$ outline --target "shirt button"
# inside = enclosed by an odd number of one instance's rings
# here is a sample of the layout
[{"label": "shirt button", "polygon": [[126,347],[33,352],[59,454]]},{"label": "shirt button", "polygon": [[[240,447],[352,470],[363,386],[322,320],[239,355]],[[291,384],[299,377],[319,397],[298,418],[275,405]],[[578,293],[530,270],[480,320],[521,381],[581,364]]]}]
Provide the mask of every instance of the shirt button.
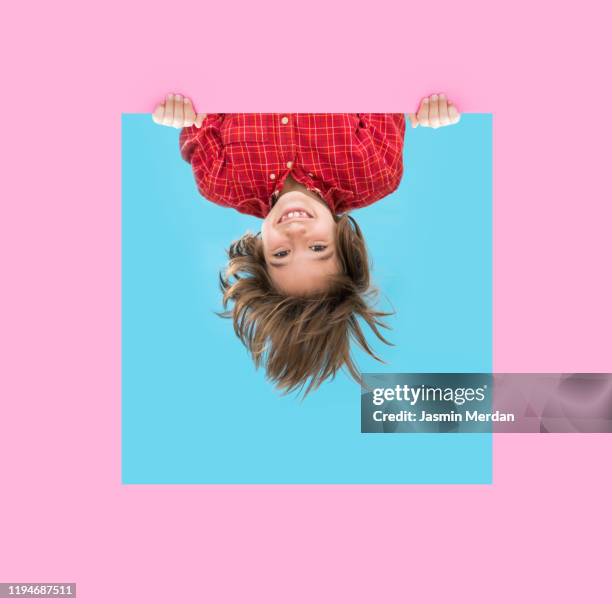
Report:
[{"label": "shirt button", "polygon": [[293,165],[293,162],[292,161],[288,161],[286,165],[288,169],[291,169]]},{"label": "shirt button", "polygon": [[281,123],[285,125],[289,122],[289,121],[288,117],[284,116],[281,120]]},{"label": "shirt button", "polygon": [[276,177],[277,176],[273,173],[271,173],[269,177],[270,177],[271,180],[274,180]]},{"label": "shirt button", "polygon": [[308,175],[309,177],[313,177],[313,173],[310,173],[309,171]]}]

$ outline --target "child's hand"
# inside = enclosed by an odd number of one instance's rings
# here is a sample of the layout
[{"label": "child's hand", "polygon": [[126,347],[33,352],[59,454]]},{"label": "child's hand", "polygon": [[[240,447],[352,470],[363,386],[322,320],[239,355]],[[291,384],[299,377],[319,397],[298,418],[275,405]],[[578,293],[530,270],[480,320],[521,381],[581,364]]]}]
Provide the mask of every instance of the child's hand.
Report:
[{"label": "child's hand", "polygon": [[196,114],[190,99],[179,94],[168,94],[165,100],[156,107],[152,115],[154,122],[161,125],[177,128],[189,127],[194,125],[200,128],[204,119],[206,118],[206,114]]},{"label": "child's hand", "polygon": [[418,126],[436,128],[455,124],[460,121],[460,115],[456,107],[450,102],[448,102],[444,94],[433,94],[429,97],[425,97],[421,102],[420,107],[416,115],[412,113],[409,116],[413,129]]}]

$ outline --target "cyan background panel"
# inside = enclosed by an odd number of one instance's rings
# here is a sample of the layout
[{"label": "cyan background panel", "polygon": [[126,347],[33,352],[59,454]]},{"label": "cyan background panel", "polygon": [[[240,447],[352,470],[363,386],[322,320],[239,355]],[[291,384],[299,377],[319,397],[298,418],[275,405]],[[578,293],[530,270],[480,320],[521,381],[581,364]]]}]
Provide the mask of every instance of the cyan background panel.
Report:
[{"label": "cyan background panel", "polygon": [[[490,434],[360,434],[360,387],[344,374],[301,401],[296,395],[280,396],[254,367],[247,353],[233,333],[230,322],[213,314],[221,308],[217,278],[228,244],[248,229],[257,232],[261,221],[206,201],[197,191],[190,166],[179,157],[178,130],[154,125],[149,115],[124,114],[122,123],[122,483],[490,483],[492,478],[492,443]],[[467,113],[456,127],[406,130],[404,179],[395,194],[353,214],[364,231],[373,263],[374,282],[381,291],[380,307],[397,311],[391,319],[393,349],[370,339],[388,364],[384,367],[356,349],[356,357],[363,372],[492,372],[492,115]]]}]

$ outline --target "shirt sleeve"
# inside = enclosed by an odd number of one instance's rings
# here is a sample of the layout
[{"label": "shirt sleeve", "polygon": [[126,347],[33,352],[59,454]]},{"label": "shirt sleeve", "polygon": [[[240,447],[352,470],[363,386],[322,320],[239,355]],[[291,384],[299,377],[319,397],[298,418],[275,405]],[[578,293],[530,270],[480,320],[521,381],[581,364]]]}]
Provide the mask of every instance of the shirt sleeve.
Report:
[{"label": "shirt sleeve", "polygon": [[382,162],[387,166],[390,174],[397,174],[401,175],[403,167],[403,149],[405,130],[405,116],[401,113],[358,113],[360,130],[365,134],[376,149]]},{"label": "shirt sleeve", "polygon": [[201,127],[193,126],[183,128],[180,133],[179,140],[179,145],[182,158],[189,163],[192,163],[192,159],[195,153],[203,164],[210,162],[221,155],[223,147],[222,140],[220,134],[220,127],[223,122],[225,114],[215,113],[217,114],[208,114],[204,119]]},{"label": "shirt sleeve", "polygon": [[[193,126],[182,129],[179,136],[179,145],[182,158],[190,164],[198,190],[205,199],[224,207],[230,207],[242,213],[260,217],[265,217],[269,210],[269,195],[261,195],[252,182],[241,182],[234,177],[233,161],[237,156],[230,153],[232,139],[230,126],[233,114],[207,114],[200,128]],[[238,155],[240,162],[245,160]]]}]

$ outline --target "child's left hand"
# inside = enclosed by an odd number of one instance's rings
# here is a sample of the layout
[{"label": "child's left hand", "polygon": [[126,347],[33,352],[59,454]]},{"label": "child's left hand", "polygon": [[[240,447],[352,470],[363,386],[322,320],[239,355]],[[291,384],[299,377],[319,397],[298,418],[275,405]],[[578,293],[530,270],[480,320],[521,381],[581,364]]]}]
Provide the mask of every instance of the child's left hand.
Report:
[{"label": "child's left hand", "polygon": [[444,94],[433,94],[429,97],[422,99],[418,112],[416,114],[412,113],[408,114],[413,128],[418,126],[436,128],[455,124],[460,121],[460,115],[457,109],[453,103],[448,101]]}]

